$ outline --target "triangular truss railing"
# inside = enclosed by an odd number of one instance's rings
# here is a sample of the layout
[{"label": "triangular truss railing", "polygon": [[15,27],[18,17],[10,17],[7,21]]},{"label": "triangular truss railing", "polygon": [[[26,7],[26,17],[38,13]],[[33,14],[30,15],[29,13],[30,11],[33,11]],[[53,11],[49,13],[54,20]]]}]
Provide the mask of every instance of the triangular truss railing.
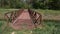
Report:
[{"label": "triangular truss railing", "polygon": [[[40,25],[42,21],[42,15],[39,13],[32,10],[28,9],[29,14],[33,22],[33,24],[37,24]],[[25,10],[23,9],[20,10],[16,11],[7,13],[6,12],[5,17],[6,15],[8,22],[10,18],[11,20],[12,24],[15,20],[16,22],[16,20],[20,14]],[[11,13],[10,17],[7,15],[7,14]],[[39,15],[37,19],[36,20],[37,14]]]},{"label": "triangular truss railing", "polygon": [[[42,21],[42,15],[41,14],[29,9],[30,10],[28,10],[32,19],[34,24],[36,24],[36,23],[40,25]],[[39,17],[36,19],[38,13]],[[38,22],[38,20],[39,20],[39,21]]]}]

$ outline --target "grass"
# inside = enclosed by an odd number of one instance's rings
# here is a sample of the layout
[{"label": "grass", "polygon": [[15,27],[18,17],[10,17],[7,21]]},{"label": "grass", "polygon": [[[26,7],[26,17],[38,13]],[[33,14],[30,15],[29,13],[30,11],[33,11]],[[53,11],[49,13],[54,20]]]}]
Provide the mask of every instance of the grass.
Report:
[{"label": "grass", "polygon": [[4,21],[0,21],[0,32],[1,34],[4,29],[6,25],[6,22]]},{"label": "grass", "polygon": [[58,14],[56,15],[60,14],[60,11],[58,10],[42,10],[38,9],[37,11],[42,13],[45,14]]},{"label": "grass", "polygon": [[[7,24],[5,22],[1,21],[0,22],[1,26],[0,29],[0,33],[3,34],[12,34],[10,33],[15,32],[15,34],[31,34],[31,32],[32,30],[32,34],[54,34],[52,33],[56,34],[60,34],[60,20],[59,22],[57,21],[49,21],[51,20],[47,21],[49,20],[43,22],[44,26],[42,29],[38,28],[31,30],[19,30],[15,30],[10,27],[7,27],[5,26],[6,27],[3,31],[2,28],[3,27],[5,27],[2,25]],[[3,24],[1,24],[2,23],[4,23],[4,24]],[[57,24],[57,22],[58,22],[58,23]]]},{"label": "grass", "polygon": [[[58,10],[45,10],[37,9],[33,9],[40,13],[45,14],[50,14],[57,15],[55,14],[59,15],[60,13],[60,11]],[[0,9],[0,13],[3,14],[7,12],[9,12],[14,11],[19,9]]]},{"label": "grass", "polygon": [[[50,16],[48,15],[53,16],[59,16],[60,15],[60,11],[58,10],[45,10],[37,9],[33,9],[45,16]],[[4,15],[5,13],[17,10],[19,9],[0,9],[0,18],[4,18]]]},{"label": "grass", "polygon": [[[10,33],[15,32],[15,34],[56,34],[60,34],[60,21],[50,20],[45,20],[43,21],[44,27],[42,29],[38,28],[31,30],[25,30],[19,31],[21,30],[17,31],[19,30],[15,30],[10,27],[6,26],[7,22],[3,19],[0,19],[0,34],[12,34]],[[53,16],[60,15],[60,11],[56,10],[41,10],[37,9],[37,12],[41,13],[45,15],[49,15],[47,14],[51,15],[55,15]],[[5,18],[3,17],[6,12],[16,11],[13,9],[14,10],[9,9],[11,10],[7,9],[6,10],[4,9],[0,9],[0,18]],[[32,33],[31,32],[32,30]]]},{"label": "grass", "polygon": [[60,34],[60,20],[59,22],[57,21],[50,21],[46,20],[48,21],[44,21],[44,28],[42,29],[36,28],[38,29],[33,30],[33,34]]}]

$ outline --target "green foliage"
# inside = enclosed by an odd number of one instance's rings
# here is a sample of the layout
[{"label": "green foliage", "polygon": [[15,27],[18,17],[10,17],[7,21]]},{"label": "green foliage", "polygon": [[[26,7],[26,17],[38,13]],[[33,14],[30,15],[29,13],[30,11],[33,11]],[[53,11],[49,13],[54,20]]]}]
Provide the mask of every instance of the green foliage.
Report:
[{"label": "green foliage", "polygon": [[55,10],[60,9],[60,3],[59,5],[60,1],[60,0],[34,0],[28,1],[30,0],[26,1],[28,0],[24,1],[25,0],[21,1],[23,0],[0,0],[0,8],[28,8],[41,9],[54,9]]}]

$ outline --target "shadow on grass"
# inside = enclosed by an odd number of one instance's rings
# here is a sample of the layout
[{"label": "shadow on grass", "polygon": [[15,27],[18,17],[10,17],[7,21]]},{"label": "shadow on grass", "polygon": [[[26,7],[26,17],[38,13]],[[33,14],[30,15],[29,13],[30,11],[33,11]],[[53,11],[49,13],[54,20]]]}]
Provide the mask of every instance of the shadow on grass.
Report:
[{"label": "shadow on grass", "polygon": [[60,20],[44,20],[44,24],[45,23],[49,25],[52,24],[50,25],[55,25],[55,27],[60,27]]},{"label": "shadow on grass", "polygon": [[45,22],[53,22],[60,23],[60,20],[42,20]]},{"label": "shadow on grass", "polygon": [[0,21],[8,21],[5,19],[0,19]]}]

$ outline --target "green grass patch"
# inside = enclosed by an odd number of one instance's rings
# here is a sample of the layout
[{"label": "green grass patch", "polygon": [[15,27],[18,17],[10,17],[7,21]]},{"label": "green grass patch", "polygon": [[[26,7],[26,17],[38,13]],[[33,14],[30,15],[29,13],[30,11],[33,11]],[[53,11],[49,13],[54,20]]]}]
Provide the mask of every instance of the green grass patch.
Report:
[{"label": "green grass patch", "polygon": [[44,21],[44,25],[43,29],[37,28],[33,30],[33,34],[60,34],[60,21],[52,21],[54,20],[50,21],[52,20],[46,20],[48,21]]},{"label": "green grass patch", "polygon": [[1,34],[6,25],[6,22],[4,21],[0,21],[0,34]]}]

